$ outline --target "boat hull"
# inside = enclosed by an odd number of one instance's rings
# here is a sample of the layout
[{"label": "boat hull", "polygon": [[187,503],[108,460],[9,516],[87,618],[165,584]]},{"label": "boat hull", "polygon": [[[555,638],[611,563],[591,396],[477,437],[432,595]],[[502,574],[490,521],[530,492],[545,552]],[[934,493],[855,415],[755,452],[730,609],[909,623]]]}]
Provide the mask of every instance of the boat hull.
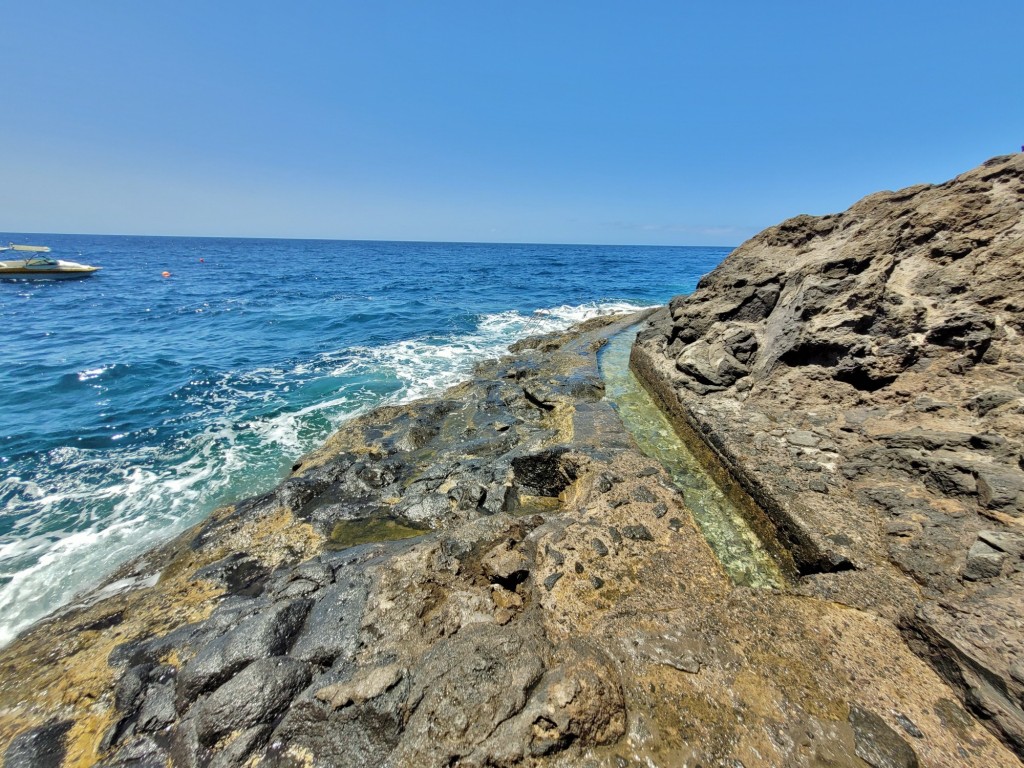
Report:
[{"label": "boat hull", "polygon": [[83,271],[55,271],[51,272],[25,271],[12,271],[0,270],[0,280],[69,280],[86,278],[92,275],[97,270]]},{"label": "boat hull", "polygon": [[55,263],[35,264],[24,261],[0,261],[0,280],[52,280],[77,279],[90,276],[97,272],[100,268],[73,262],[59,261]]}]

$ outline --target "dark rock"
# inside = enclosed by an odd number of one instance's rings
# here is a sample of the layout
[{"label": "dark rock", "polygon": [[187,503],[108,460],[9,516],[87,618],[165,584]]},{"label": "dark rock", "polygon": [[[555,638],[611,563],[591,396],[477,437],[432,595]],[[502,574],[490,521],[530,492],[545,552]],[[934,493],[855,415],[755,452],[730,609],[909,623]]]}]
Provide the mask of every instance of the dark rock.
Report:
[{"label": "dark rock", "polygon": [[149,686],[139,708],[136,724],[137,729],[141,732],[151,732],[156,731],[173,722],[177,715],[175,704],[175,686],[172,678]]},{"label": "dark rock", "polygon": [[467,482],[453,488],[448,492],[447,496],[457,510],[473,510],[479,508],[486,498],[487,490],[485,486],[476,482]]},{"label": "dark rock", "polygon": [[648,489],[645,487],[641,486],[634,489],[631,495],[631,497],[634,501],[642,503],[653,503],[657,500],[654,494]]},{"label": "dark rock", "polygon": [[486,491],[485,497],[480,505],[481,511],[487,514],[497,514],[503,512],[511,512],[517,509],[519,505],[518,491],[512,486],[502,484],[489,487]]},{"label": "dark rock", "polygon": [[966,560],[966,566],[963,578],[974,581],[994,578],[1000,575],[1003,564],[1007,557],[1005,553],[991,547],[987,544],[979,540],[974,543],[968,552]]},{"label": "dark rock", "polygon": [[287,651],[293,638],[301,627],[312,604],[308,598],[277,603],[239,624],[235,629],[205,645],[181,670],[177,683],[177,707],[183,712],[198,695],[220,685],[253,661],[283,654]]},{"label": "dark rock", "polygon": [[967,408],[975,412],[980,416],[986,415],[991,411],[1005,404],[1013,401],[1019,398],[1020,394],[1015,392],[996,390],[990,390],[977,395],[966,402]]},{"label": "dark rock", "polygon": [[892,536],[911,536],[921,532],[921,524],[907,520],[897,520],[886,523],[884,529],[886,534]]},{"label": "dark rock", "polygon": [[544,579],[544,585],[547,590],[551,591],[557,583],[564,575],[562,572],[554,572]]},{"label": "dark rock", "polygon": [[207,580],[225,588],[228,592],[246,595],[257,595],[261,592],[269,572],[259,560],[245,553],[234,553],[199,569],[191,576],[191,580]]},{"label": "dark rock", "polygon": [[653,507],[652,511],[655,517],[659,519],[667,513],[668,509],[667,505],[663,503],[658,503]]},{"label": "dark rock", "polygon": [[241,672],[196,705],[190,716],[194,718],[197,736],[202,744],[211,745],[222,736],[231,732],[267,723],[287,708],[295,695],[309,683],[311,676],[309,665],[288,657],[274,657],[256,660]]},{"label": "dark rock", "polygon": [[643,525],[630,525],[622,527],[622,535],[626,538],[637,541],[654,541],[653,536],[649,530]]},{"label": "dark rock", "polygon": [[299,660],[324,665],[333,663],[338,657],[351,658],[358,648],[359,629],[368,593],[368,585],[361,571],[355,567],[339,571],[336,583],[326,589],[310,612],[305,626],[292,647],[290,655]]},{"label": "dark rock", "polygon": [[115,753],[97,763],[95,768],[167,768],[169,755],[156,742],[151,736],[141,736],[134,738],[120,747]]},{"label": "dark rock", "polygon": [[947,495],[954,496],[973,496],[977,490],[977,484],[975,470],[973,465],[955,456],[942,456],[936,455],[932,457],[925,457],[913,463],[926,470],[925,479],[926,484]]},{"label": "dark rock", "polygon": [[816,447],[820,442],[820,437],[811,432],[799,430],[786,436],[787,441],[792,445],[799,447]]},{"label": "dark rock", "polygon": [[608,530],[609,537],[614,544],[618,544],[622,542],[622,536],[616,527],[609,527]]},{"label": "dark rock", "polygon": [[906,716],[901,713],[896,713],[895,718],[900,726],[911,736],[919,739],[924,737],[923,732]]},{"label": "dark rock", "polygon": [[943,449],[951,450],[970,446],[972,435],[968,433],[915,428],[907,431],[885,435],[879,438],[888,448],[895,450],[904,450],[911,449],[921,451],[935,451]]},{"label": "dark rock", "polygon": [[108,657],[108,663],[113,667],[127,667],[143,665],[155,665],[169,653],[179,648],[197,648],[225,631],[225,626],[218,621],[223,614],[219,608],[207,621],[187,624],[178,627],[165,635],[140,639],[116,646]]},{"label": "dark rock", "polygon": [[275,501],[279,505],[290,509],[298,516],[302,514],[307,503],[326,489],[327,485],[324,481],[310,477],[296,477],[285,480],[274,492]]},{"label": "dark rock", "polygon": [[849,722],[853,728],[856,754],[873,768],[916,768],[919,764],[916,754],[909,744],[905,741],[877,715],[853,704],[850,709]]},{"label": "dark rock", "polygon": [[315,756],[325,766],[372,766],[389,764],[387,758],[398,743],[405,724],[406,700],[410,686],[407,678],[399,669],[397,675],[382,675],[388,670],[379,668],[351,670],[347,665],[341,678],[337,678],[331,673],[316,681],[305,691],[298,695],[274,732],[273,738],[266,749],[266,763],[270,765],[288,765],[288,756],[280,754],[290,747],[298,747]]},{"label": "dark rock", "polygon": [[600,589],[605,585],[605,580],[595,575],[591,575],[590,580],[595,589]]},{"label": "dark rock", "polygon": [[65,751],[65,737],[72,726],[73,720],[55,722],[29,729],[17,735],[10,743],[4,755],[4,768],[61,768]]},{"label": "dark rock", "polygon": [[1024,472],[1012,469],[986,468],[977,470],[977,489],[980,502],[985,506],[991,509],[1005,509],[1015,511],[1021,510],[1022,506],[1021,501],[1024,496]]},{"label": "dark rock", "polygon": [[334,576],[334,572],[332,568],[324,563],[318,556],[299,564],[292,572],[292,578],[307,580],[321,587],[332,583]]},{"label": "dark rock", "polygon": [[546,544],[545,549],[545,553],[554,565],[560,566],[565,563],[565,558],[564,554]]},{"label": "dark rock", "polygon": [[724,344],[727,350],[742,364],[749,365],[753,359],[758,348],[758,342],[755,333],[748,328],[738,328],[730,331],[723,336]]},{"label": "dark rock", "polygon": [[991,341],[994,324],[993,320],[978,313],[969,311],[959,311],[946,318],[931,328],[925,336],[925,340],[929,343],[956,349],[967,349],[983,352]]},{"label": "dark rock", "polygon": [[481,764],[498,763],[497,756],[483,743],[504,723],[522,711],[544,673],[545,643],[519,621],[504,627],[486,624],[472,624],[451,638],[436,644],[427,652],[413,677],[407,700],[408,719],[401,740],[388,762],[395,765],[456,765],[471,753]]},{"label": "dark rock", "polygon": [[174,768],[200,768],[205,761],[206,751],[200,742],[195,728],[195,719],[186,717],[172,730],[169,746],[170,764]]},{"label": "dark rock", "polygon": [[272,598],[275,600],[288,600],[312,596],[320,587],[316,584],[310,581],[303,579],[292,579],[279,584],[272,592]]},{"label": "dark rock", "polygon": [[602,540],[598,538],[594,538],[591,543],[595,551],[599,556],[604,557],[608,555],[609,551],[607,547]]},{"label": "dark rock", "polygon": [[255,750],[264,745],[268,741],[273,729],[271,725],[257,725],[243,730],[235,734],[229,743],[222,749],[214,754],[209,763],[209,768],[232,768],[246,764],[246,760]]},{"label": "dark rock", "polygon": [[726,350],[721,340],[710,343],[702,339],[687,346],[676,361],[676,369],[700,385],[725,388],[732,385],[740,378],[749,374],[750,369]]},{"label": "dark rock", "polygon": [[1002,552],[1020,557],[1024,557],[1024,533],[1018,533],[1002,531],[983,530],[978,532],[978,539],[993,548]]},{"label": "dark rock", "polygon": [[511,466],[516,482],[525,493],[538,496],[556,497],[578,477],[578,469],[565,448],[556,448],[512,459]]},{"label": "dark rock", "polygon": [[121,714],[134,714],[138,706],[141,695],[149,679],[149,672],[155,666],[149,662],[128,669],[120,678],[115,688],[115,707]]},{"label": "dark rock", "polygon": [[124,619],[124,611],[116,611],[109,614],[87,622],[76,627],[76,631],[97,631],[111,628],[122,623]]}]

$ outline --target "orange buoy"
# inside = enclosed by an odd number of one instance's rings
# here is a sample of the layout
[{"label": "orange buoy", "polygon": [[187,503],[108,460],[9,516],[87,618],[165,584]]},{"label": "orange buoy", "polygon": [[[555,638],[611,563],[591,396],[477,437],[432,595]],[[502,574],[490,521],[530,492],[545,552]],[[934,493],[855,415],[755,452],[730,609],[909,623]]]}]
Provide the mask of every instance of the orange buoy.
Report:
[{"label": "orange buoy", "polygon": [[163,271],[162,273],[162,277],[167,278],[169,278],[171,275],[172,274],[168,271]]}]

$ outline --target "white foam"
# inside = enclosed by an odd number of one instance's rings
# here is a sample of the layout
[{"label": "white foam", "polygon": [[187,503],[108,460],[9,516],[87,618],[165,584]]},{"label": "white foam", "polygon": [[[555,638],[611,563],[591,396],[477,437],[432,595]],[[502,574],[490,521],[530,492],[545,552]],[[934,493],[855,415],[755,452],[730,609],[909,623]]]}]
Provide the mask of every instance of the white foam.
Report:
[{"label": "white foam", "polygon": [[357,358],[338,368],[338,372],[350,373],[359,366],[358,358],[364,357],[368,366],[389,371],[402,383],[402,389],[390,400],[404,402],[438,392],[459,383],[466,378],[476,363],[505,354],[512,343],[526,337],[563,330],[574,324],[602,315],[636,312],[647,307],[625,302],[609,302],[580,305],[563,305],[526,314],[512,311],[483,315],[479,320],[477,330],[466,335],[405,340],[378,347],[358,347],[350,350]]},{"label": "white foam", "polygon": [[101,376],[106,371],[114,366],[102,366],[99,367],[82,371],[77,374],[78,380],[83,382]]},{"label": "white foam", "polygon": [[[482,315],[471,332],[409,339],[375,347],[352,347],[284,365],[216,376],[211,381],[195,382],[188,400],[207,425],[199,433],[170,438],[161,446],[137,445],[126,439],[103,451],[67,447],[53,451],[31,479],[17,468],[0,483],[0,498],[8,499],[6,512],[15,522],[11,531],[0,536],[0,576],[9,580],[0,584],[0,646],[10,641],[21,629],[63,605],[125,561],[194,524],[219,503],[267,490],[294,458],[315,448],[346,420],[379,404],[403,402],[437,393],[466,379],[476,363],[506,353],[509,345],[526,336],[556,331],[598,315],[636,311],[643,308],[625,301],[545,308],[529,314],[511,311]],[[280,395],[286,388],[301,393],[306,386],[324,390],[329,383],[335,390],[297,407]],[[79,372],[82,381],[102,375],[105,367]],[[367,380],[381,385],[374,389],[366,385]]]}]

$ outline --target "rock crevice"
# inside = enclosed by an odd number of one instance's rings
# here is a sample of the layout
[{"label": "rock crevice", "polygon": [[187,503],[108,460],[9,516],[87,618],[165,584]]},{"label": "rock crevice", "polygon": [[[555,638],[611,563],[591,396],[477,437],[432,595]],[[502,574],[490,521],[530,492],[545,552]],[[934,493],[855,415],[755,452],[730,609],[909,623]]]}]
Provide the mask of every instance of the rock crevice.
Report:
[{"label": "rock crevice", "polygon": [[985,539],[992,535],[1014,538],[1024,532],[1024,348],[1019,336],[1024,319],[1024,154],[997,158],[944,184],[871,195],[840,214],[822,217],[800,216],[764,231],[737,249],[688,296],[677,298],[650,320],[633,352],[633,367],[688,431],[705,443],[767,511],[792,549],[805,580],[801,590],[870,610],[910,628],[915,646],[961,692],[962,700],[1019,753],[1024,756],[1024,687],[1013,673],[1024,661],[1024,631],[1018,617],[1024,601],[1024,561]]}]

